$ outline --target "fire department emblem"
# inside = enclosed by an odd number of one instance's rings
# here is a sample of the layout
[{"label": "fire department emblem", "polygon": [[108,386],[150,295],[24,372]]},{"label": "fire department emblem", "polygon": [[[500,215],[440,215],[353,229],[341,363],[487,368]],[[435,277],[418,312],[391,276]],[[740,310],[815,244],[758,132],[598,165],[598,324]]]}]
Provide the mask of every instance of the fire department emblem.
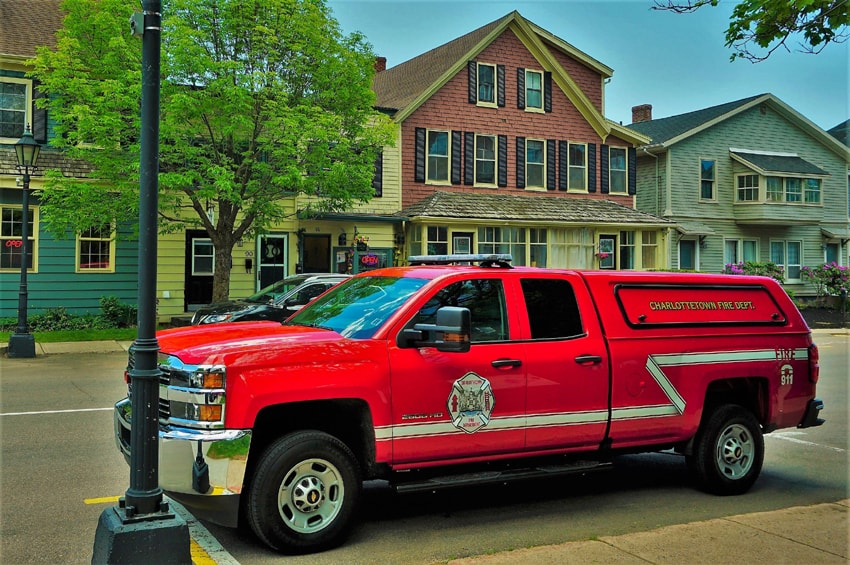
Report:
[{"label": "fire department emblem", "polygon": [[448,411],[454,426],[468,433],[474,433],[489,423],[491,413],[495,403],[495,398],[489,381],[474,373],[470,372],[454,382],[447,404]]}]

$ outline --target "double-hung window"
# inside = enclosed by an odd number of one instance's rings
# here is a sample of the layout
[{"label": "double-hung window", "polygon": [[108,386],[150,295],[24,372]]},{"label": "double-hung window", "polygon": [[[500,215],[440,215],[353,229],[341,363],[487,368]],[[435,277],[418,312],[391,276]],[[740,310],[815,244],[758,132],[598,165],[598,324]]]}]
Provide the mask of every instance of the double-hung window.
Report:
[{"label": "double-hung window", "polygon": [[439,182],[449,182],[449,134],[445,131],[428,131],[428,136],[427,175],[428,181]]},{"label": "double-hung window", "polygon": [[737,181],[737,201],[742,202],[755,202],[759,201],[759,175],[740,175],[736,177]]},{"label": "double-hung window", "polygon": [[444,255],[448,253],[448,228],[445,226],[428,226],[426,233],[427,237],[426,244],[427,255]]},{"label": "double-hung window", "polygon": [[526,70],[525,75],[525,109],[543,111],[543,73],[540,71]]},{"label": "double-hung window", "polygon": [[627,190],[626,148],[618,147],[609,147],[609,188],[611,193],[620,193],[625,194]]},{"label": "double-hung window", "polygon": [[477,70],[478,103],[490,105],[496,103],[496,66],[492,64],[477,63]]},{"label": "double-hung window", "polygon": [[526,188],[545,188],[545,182],[546,176],[545,171],[546,167],[545,158],[545,142],[541,140],[527,140],[526,145]]},{"label": "double-hung window", "polygon": [[[24,216],[20,207],[13,207],[5,205],[0,205],[0,269],[20,270],[23,247],[22,232]],[[34,268],[34,257],[36,257],[37,237],[35,217],[35,212],[31,207],[27,213],[28,231],[28,239],[29,244],[26,264],[29,271]]]},{"label": "double-hung window", "polygon": [[701,160],[700,175],[700,200],[715,200],[715,161],[711,160]]},{"label": "double-hung window", "polygon": [[492,185],[496,184],[496,157],[497,151],[496,136],[490,135],[476,135],[475,140],[475,184],[480,185]]},{"label": "double-hung window", "polygon": [[802,186],[801,179],[797,178],[786,178],[785,181],[786,188],[785,197],[786,202],[793,202],[797,203],[802,201]]},{"label": "double-hung window", "polygon": [[819,204],[821,200],[821,180],[809,178],[804,180],[804,201],[808,204]]},{"label": "double-hung window", "polygon": [[798,241],[772,240],[770,243],[770,260],[777,265],[783,267],[786,281],[791,282],[799,282],[800,278],[802,257],[802,242]]},{"label": "double-hung window", "polygon": [[568,179],[568,190],[578,190],[587,191],[587,145],[582,143],[570,143],[568,149],[568,160],[569,164]]},{"label": "double-hung window", "polygon": [[210,238],[194,238],[192,241],[192,276],[212,276],[214,273],[215,257],[215,248]]},{"label": "double-hung window", "polygon": [[29,85],[31,84],[29,80],[9,77],[0,77],[0,137],[16,141],[23,135],[26,125],[29,121],[27,111],[30,101]]},{"label": "double-hung window", "polygon": [[112,233],[111,226],[108,224],[103,226],[90,228],[79,233],[77,238],[78,266],[78,271],[114,271],[114,240]]}]

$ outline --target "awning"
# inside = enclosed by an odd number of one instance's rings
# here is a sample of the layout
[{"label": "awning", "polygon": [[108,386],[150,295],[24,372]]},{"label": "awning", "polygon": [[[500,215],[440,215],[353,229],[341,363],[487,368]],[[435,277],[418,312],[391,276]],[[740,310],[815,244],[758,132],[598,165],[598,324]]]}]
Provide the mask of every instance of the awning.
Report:
[{"label": "awning", "polygon": [[830,174],[795,154],[787,153],[774,153],[751,151],[736,149],[730,149],[730,156],[761,175],[789,174],[822,177],[828,177]]},{"label": "awning", "polygon": [[827,239],[844,240],[850,240],[850,229],[846,228],[837,227],[833,227],[823,228],[822,226],[821,231],[822,235]]},{"label": "awning", "polygon": [[675,228],[679,233],[685,236],[702,236],[713,235],[716,233],[713,229],[706,225],[698,222],[692,222],[687,221],[683,222],[678,222]]}]

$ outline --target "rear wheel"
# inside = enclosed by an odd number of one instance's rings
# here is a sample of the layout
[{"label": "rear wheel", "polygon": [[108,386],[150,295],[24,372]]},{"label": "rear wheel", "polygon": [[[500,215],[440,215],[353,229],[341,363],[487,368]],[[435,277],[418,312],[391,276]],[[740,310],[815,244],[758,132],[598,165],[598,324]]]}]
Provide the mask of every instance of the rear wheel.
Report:
[{"label": "rear wheel", "polygon": [[744,493],[751,488],[760,473],[763,464],[764,448],[763,436],[758,422],[752,413],[737,405],[722,405],[705,416],[696,437],[692,454],[687,457],[689,467],[694,474],[700,487],[707,492],[720,495],[735,495]]},{"label": "rear wheel", "polygon": [[270,547],[286,553],[304,553],[320,551],[339,545],[349,533],[360,495],[361,485],[360,471],[355,458],[346,445],[333,436],[317,431],[304,431],[285,436],[272,443],[261,457],[250,485],[247,500],[247,517],[253,531]]}]

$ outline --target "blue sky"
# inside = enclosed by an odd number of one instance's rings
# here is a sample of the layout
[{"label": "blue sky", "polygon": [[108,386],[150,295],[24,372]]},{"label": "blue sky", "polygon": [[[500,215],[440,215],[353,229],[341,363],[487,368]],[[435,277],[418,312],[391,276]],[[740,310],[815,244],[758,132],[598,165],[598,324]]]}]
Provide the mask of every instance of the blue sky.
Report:
[{"label": "blue sky", "polygon": [[825,130],[850,118],[850,43],[830,45],[818,56],[779,49],[767,61],[756,64],[741,60],[729,61],[732,51],[724,46],[725,32],[735,2],[721,1],[717,8],[706,7],[692,14],[681,15],[651,10],[652,0],[551,0],[504,2],[481,0],[452,1],[448,0],[413,1],[403,0],[327,0],[344,33],[363,32],[377,54],[386,57],[390,68],[514,11],[611,68],[615,73],[606,88],[606,118],[630,124],[632,105],[652,104],[654,118],[671,116],[769,92]]}]

